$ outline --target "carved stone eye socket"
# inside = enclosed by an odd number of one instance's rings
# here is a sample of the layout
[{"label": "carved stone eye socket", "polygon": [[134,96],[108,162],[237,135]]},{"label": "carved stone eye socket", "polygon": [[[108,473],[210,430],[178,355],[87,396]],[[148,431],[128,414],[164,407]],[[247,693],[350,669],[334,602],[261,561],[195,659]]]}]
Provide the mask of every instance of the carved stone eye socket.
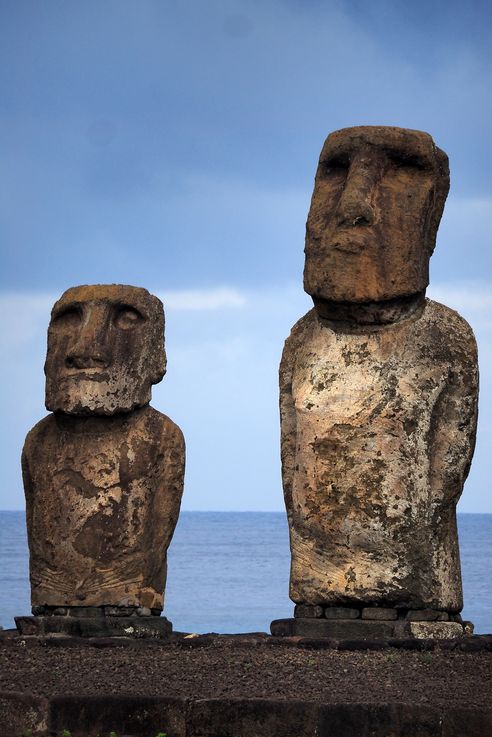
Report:
[{"label": "carved stone eye socket", "polygon": [[135,308],[128,306],[122,306],[117,309],[114,319],[114,323],[119,329],[128,330],[134,328],[143,321],[143,317]]},{"label": "carved stone eye socket", "polygon": [[333,178],[331,177],[340,178],[345,177],[347,174],[349,163],[345,158],[337,157],[328,159],[322,162],[322,174],[324,178]]},{"label": "carved stone eye socket", "polygon": [[78,327],[80,325],[82,317],[81,312],[78,308],[74,307],[70,307],[63,310],[54,316],[53,323],[56,327],[71,329]]},{"label": "carved stone eye socket", "polygon": [[401,154],[397,152],[394,152],[389,155],[390,160],[396,169],[400,170],[417,171],[425,171],[429,169],[429,165],[420,157],[416,155],[409,155]]}]

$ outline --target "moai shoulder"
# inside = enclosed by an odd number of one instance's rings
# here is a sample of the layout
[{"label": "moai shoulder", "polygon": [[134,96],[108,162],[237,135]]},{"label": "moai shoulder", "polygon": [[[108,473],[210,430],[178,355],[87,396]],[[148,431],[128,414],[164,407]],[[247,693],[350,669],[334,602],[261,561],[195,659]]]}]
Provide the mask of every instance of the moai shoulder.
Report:
[{"label": "moai shoulder", "polygon": [[166,574],[166,553],[177,521],[183,487],[185,448],[181,430],[167,417],[149,406],[152,385],[160,381],[166,370],[163,303],[144,289],[119,285],[96,285],[70,288],[54,306],[49,327],[46,365],[46,407],[53,412],[36,425],[26,437],[22,460],[26,502],[33,611],[39,614],[92,609],[102,614],[159,614],[162,609]]},{"label": "moai shoulder", "polygon": [[301,612],[348,607],[360,613],[365,607],[381,607],[404,614],[416,610],[433,610],[445,618],[462,610],[462,594],[455,508],[469,470],[475,442],[478,382],[476,343],[469,324],[453,310],[425,298],[431,256],[449,184],[447,157],[426,133],[395,128],[363,127],[337,131],[326,139],[320,158],[306,231],[304,288],[313,297],[314,308],[295,324],[284,348],[280,369],[281,440],[283,487],[289,522],[292,558],[290,594]]}]

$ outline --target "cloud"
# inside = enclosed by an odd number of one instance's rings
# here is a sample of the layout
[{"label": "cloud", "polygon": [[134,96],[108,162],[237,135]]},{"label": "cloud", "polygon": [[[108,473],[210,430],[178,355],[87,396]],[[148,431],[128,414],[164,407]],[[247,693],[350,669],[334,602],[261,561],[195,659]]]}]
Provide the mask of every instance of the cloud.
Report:
[{"label": "cloud", "polygon": [[177,290],[164,292],[157,295],[162,299],[166,310],[183,311],[207,311],[231,308],[240,308],[245,306],[246,302],[246,297],[236,289],[225,287],[218,287],[218,288],[206,290]]},{"label": "cloud", "polygon": [[[153,388],[153,405],[176,421],[183,429],[187,444],[187,475],[183,508],[199,510],[283,510],[280,475],[277,371],[283,343],[293,325],[310,307],[310,300],[302,291],[300,284],[286,283],[255,289],[241,289],[231,284],[195,290],[155,290],[163,298],[167,313],[166,335],[168,358],[168,372],[162,383]],[[2,292],[0,302],[5,318],[0,326],[1,349],[0,384],[9,389],[2,394],[0,411],[7,427],[0,450],[0,460],[4,474],[3,508],[20,508],[23,504],[19,457],[25,434],[43,415],[44,389],[43,365],[46,346],[46,329],[52,304],[58,295]],[[436,283],[429,291],[429,296],[459,311],[473,326],[478,340],[482,380],[479,436],[474,463],[460,507],[460,511],[492,511],[488,482],[488,439],[492,430],[492,328],[490,320],[492,284],[485,281],[476,282],[455,281]]]},{"label": "cloud", "polygon": [[458,281],[456,282],[431,284],[427,293],[429,297],[456,310],[469,321],[471,325],[487,343],[486,337],[488,330],[492,331],[492,282],[478,281]]}]

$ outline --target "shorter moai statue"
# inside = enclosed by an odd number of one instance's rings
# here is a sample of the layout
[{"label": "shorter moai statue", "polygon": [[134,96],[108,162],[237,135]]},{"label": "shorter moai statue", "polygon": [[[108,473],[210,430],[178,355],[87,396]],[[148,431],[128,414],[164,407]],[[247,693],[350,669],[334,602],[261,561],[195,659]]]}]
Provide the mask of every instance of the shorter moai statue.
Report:
[{"label": "shorter moai statue", "polygon": [[290,598],[296,603],[294,619],[272,622],[272,633],[355,638],[404,636],[427,637],[456,637],[472,630],[459,616],[463,604],[455,508],[469,470],[475,444],[478,380],[476,345],[470,326],[454,310],[425,298],[430,259],[449,186],[448,158],[425,132],[390,127],[354,127],[329,134],[321,153],[307,225],[305,253],[304,287],[315,307],[296,323],[285,345],[280,368],[281,442],[283,486],[290,531],[291,557]]},{"label": "shorter moai statue", "polygon": [[45,366],[46,382],[46,407],[52,412],[34,427],[27,436],[22,457],[30,557],[31,598],[34,617],[16,617],[17,626],[25,635],[60,631],[78,635],[111,635],[162,636],[171,632],[171,623],[160,615],[163,608],[167,552],[178,517],[183,487],[185,450],[182,432],[169,418],[149,406],[152,385],[161,381],[167,367],[164,346],[164,313],[161,301],[143,288],[119,285],[77,286],[66,291],[53,307],[48,333],[48,348]]}]

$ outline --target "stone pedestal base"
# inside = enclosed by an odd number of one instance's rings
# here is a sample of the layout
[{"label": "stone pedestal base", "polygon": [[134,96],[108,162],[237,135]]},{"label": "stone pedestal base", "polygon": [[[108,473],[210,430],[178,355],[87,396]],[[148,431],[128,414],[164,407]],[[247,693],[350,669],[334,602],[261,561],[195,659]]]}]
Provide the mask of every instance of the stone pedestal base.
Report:
[{"label": "stone pedestal base", "polygon": [[458,622],[442,621],[412,621],[404,619],[390,620],[339,619],[309,618],[297,617],[295,618],[274,620],[271,624],[271,634],[275,636],[296,636],[308,638],[328,638],[340,640],[364,640],[405,638],[414,637],[420,639],[453,639],[472,633],[472,628],[466,632],[466,626]]},{"label": "stone pedestal base", "polygon": [[172,623],[164,617],[152,616],[92,616],[84,617],[65,615],[56,615],[26,616],[15,617],[15,621],[18,632],[25,636],[43,636],[56,634],[77,637],[109,637],[152,638],[165,639],[169,638],[172,632]]}]

